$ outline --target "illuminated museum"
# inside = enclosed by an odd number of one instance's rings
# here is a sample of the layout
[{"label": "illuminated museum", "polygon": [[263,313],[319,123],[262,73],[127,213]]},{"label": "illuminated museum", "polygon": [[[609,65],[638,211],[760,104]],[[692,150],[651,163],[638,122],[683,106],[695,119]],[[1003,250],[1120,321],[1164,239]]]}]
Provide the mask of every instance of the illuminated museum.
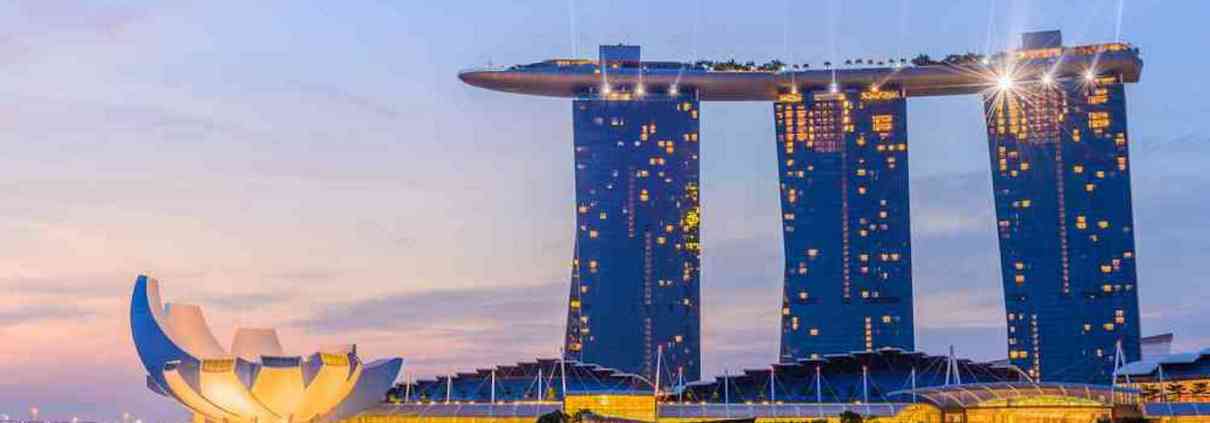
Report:
[{"label": "illuminated museum", "polygon": [[140,275],[136,280],[130,307],[131,332],[138,355],[148,374],[146,384],[154,392],[175,400],[191,412],[195,422],[264,422],[335,421],[352,415],[382,401],[384,392],[393,384],[403,364],[399,358],[362,363],[353,345],[325,348],[308,356],[288,355],[283,349],[273,329],[237,329],[229,350],[223,347],[209,330],[200,306],[180,303],[162,304],[157,280]]}]

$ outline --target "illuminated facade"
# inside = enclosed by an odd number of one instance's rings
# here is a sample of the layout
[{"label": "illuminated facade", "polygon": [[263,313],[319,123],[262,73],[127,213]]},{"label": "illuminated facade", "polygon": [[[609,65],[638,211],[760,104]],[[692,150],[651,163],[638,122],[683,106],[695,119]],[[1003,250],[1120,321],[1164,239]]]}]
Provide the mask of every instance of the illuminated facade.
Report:
[{"label": "illuminated facade", "polygon": [[1110,381],[1116,345],[1120,342],[1127,361],[1139,360],[1139,319],[1124,86],[1117,76],[1096,76],[1090,74],[1022,85],[985,94],[985,101],[1003,284],[1007,315],[1009,357],[1012,363],[1043,380],[1104,383]]},{"label": "illuminated facade", "polygon": [[353,345],[328,348],[307,356],[288,355],[283,350],[273,329],[238,329],[229,350],[220,345],[208,327],[200,307],[188,304],[161,303],[157,281],[141,275],[136,281],[130,305],[131,334],[139,357],[147,373],[146,384],[153,392],[176,401],[193,414],[193,422],[265,423],[320,422],[334,421],[354,415],[381,402],[384,394],[392,385],[402,366],[402,360],[398,358],[362,363]]},{"label": "illuminated facade", "polygon": [[699,296],[698,107],[700,101],[770,101],[774,103],[784,242],[784,283],[779,361],[786,363],[830,354],[891,348],[914,349],[905,101],[909,97],[981,94],[985,97],[1008,328],[1007,349],[1011,362],[1042,381],[1108,382],[1114,348],[1120,343],[1128,361],[1139,358],[1138,316],[1123,84],[1140,81],[1142,62],[1136,47],[1120,42],[1063,47],[1060,32],[1026,33],[1023,48],[984,56],[971,54],[855,68],[817,69],[772,62],[759,66],[734,63],[642,61],[637,46],[604,46],[598,60],[560,59],[503,68],[465,71],[458,77],[470,85],[503,92],[574,99],[577,228],[565,344],[567,358],[652,376],[658,351],[664,351],[667,375],[682,371],[687,381],[699,377]]},{"label": "illuminated facade", "polygon": [[1210,417],[1210,347],[1199,351],[1173,354],[1151,357],[1145,357],[1141,360],[1129,363],[1118,370],[1117,375],[1119,384],[1139,389],[1144,401],[1158,403],[1200,403],[1205,410],[1204,414]]},{"label": "illuminated facade", "polygon": [[782,311],[781,361],[791,362],[824,354],[874,350],[887,347],[914,350],[905,100],[897,90],[882,89],[869,91],[809,92],[802,95],[788,95],[774,105],[779,167],[785,265],[785,278]]},{"label": "illuminated facade", "polygon": [[649,93],[619,87],[612,91],[587,94],[573,102],[576,208],[576,231],[565,348],[567,358],[639,374],[653,380],[660,352],[665,370],[695,381],[700,375],[699,242],[699,104],[691,94]]}]

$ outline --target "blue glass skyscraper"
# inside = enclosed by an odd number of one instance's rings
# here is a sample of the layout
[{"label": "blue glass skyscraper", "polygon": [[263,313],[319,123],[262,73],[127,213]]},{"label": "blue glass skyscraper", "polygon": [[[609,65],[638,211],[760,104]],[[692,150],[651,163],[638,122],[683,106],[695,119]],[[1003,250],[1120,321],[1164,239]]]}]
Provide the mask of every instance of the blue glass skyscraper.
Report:
[{"label": "blue glass skyscraper", "polygon": [[1040,380],[1105,383],[1111,379],[1115,351],[1119,342],[1128,361],[1139,359],[1139,320],[1126,123],[1124,87],[1118,76],[1087,76],[1044,81],[987,93],[985,100],[1004,294],[1007,312],[1009,357],[1012,363]]},{"label": "blue glass skyscraper", "polygon": [[661,348],[666,378],[681,372],[686,380],[696,380],[700,377],[699,238],[699,104],[692,94],[644,93],[631,87],[616,87],[606,92],[592,92],[573,101],[576,209],[576,235],[565,349],[569,358],[643,375],[653,380]]},{"label": "blue glass skyscraper", "polygon": [[774,104],[780,183],[785,266],[780,359],[784,362],[816,357],[823,354],[868,351],[886,347],[914,350],[905,100],[900,92],[893,89],[822,91],[787,95]]}]

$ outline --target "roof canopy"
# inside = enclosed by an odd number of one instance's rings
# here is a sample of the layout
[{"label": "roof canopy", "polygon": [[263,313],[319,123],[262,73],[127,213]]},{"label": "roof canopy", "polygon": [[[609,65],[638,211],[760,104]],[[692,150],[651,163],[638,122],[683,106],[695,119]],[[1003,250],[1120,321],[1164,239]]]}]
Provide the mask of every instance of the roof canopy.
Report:
[{"label": "roof canopy", "polygon": [[943,409],[976,408],[982,406],[1010,407],[1015,406],[1096,406],[1109,407],[1124,404],[1136,404],[1138,400],[1138,390],[1109,386],[1065,383],[997,382],[950,385],[898,391],[890,393],[890,397],[918,397]]}]

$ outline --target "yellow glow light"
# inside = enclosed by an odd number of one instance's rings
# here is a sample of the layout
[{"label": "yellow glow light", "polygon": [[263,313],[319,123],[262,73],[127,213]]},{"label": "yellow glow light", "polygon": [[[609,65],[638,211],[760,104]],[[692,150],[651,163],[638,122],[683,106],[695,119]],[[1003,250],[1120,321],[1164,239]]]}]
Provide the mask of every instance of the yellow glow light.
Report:
[{"label": "yellow glow light", "polygon": [[645,94],[645,89],[643,85],[637,85],[635,89],[635,94],[641,96]]},{"label": "yellow glow light", "polygon": [[601,92],[604,94],[610,94],[612,91],[612,87],[608,84],[603,84],[601,88]]}]

